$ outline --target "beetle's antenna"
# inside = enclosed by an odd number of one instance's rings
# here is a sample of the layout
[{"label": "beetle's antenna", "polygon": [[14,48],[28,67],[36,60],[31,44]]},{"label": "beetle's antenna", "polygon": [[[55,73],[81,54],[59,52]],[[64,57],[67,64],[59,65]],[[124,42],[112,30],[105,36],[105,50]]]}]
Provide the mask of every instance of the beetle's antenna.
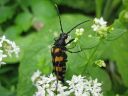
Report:
[{"label": "beetle's antenna", "polygon": [[63,29],[61,19],[58,8],[57,4],[55,4],[55,5],[57,12],[59,19],[59,21],[62,33],[64,32]]},{"label": "beetle's antenna", "polygon": [[85,21],[84,21],[76,25],[67,32],[67,34],[68,34],[77,27],[82,24],[91,20],[87,20]]}]

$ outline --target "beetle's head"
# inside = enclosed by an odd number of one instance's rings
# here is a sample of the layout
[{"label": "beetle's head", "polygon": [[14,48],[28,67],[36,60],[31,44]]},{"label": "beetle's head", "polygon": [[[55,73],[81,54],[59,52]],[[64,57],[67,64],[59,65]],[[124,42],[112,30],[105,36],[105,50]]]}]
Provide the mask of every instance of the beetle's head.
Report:
[{"label": "beetle's head", "polygon": [[68,34],[66,33],[61,33],[60,36],[60,38],[65,39],[69,38],[68,37]]}]

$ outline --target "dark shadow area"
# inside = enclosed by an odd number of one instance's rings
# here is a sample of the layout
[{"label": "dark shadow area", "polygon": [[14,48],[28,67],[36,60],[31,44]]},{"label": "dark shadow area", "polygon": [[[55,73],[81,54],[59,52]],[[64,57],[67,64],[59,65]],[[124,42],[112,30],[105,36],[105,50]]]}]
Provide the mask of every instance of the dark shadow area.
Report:
[{"label": "dark shadow area", "polygon": [[123,94],[127,91],[127,87],[124,85],[123,80],[119,72],[115,61],[111,61],[107,59],[105,60],[106,66],[106,67],[102,69],[106,71],[110,78],[112,86],[112,90],[116,93],[115,94],[119,93],[117,94]]}]

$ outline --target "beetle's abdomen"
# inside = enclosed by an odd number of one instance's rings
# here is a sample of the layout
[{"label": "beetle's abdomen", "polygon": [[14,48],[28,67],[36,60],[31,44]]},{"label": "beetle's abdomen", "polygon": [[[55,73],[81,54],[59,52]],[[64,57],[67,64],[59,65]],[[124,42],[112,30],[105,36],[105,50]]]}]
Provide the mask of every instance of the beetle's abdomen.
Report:
[{"label": "beetle's abdomen", "polygon": [[63,83],[64,81],[64,77],[66,69],[67,56],[64,49],[57,47],[53,47],[51,51],[52,57],[53,68],[53,72],[54,72],[58,80],[62,81]]}]

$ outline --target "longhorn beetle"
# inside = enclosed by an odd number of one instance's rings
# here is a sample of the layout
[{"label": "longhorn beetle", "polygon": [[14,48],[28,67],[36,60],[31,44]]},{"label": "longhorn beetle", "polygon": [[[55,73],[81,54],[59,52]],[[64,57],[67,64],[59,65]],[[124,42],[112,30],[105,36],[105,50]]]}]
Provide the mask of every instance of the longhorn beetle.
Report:
[{"label": "longhorn beetle", "polygon": [[90,20],[88,20],[84,21],[76,25],[67,32],[65,33],[63,30],[63,29],[60,16],[59,13],[59,11],[57,5],[55,5],[58,15],[59,19],[60,26],[61,28],[61,32],[59,36],[55,41],[53,46],[51,50],[52,59],[53,67],[53,73],[55,73],[57,79],[57,83],[59,79],[63,84],[64,82],[64,77],[66,69],[67,56],[66,51],[70,52],[71,53],[77,53],[82,51],[82,49],[79,51],[73,52],[66,48],[66,46],[74,41],[74,39],[69,40],[66,44],[66,40],[68,37],[70,32],[78,26],[88,21]]}]

